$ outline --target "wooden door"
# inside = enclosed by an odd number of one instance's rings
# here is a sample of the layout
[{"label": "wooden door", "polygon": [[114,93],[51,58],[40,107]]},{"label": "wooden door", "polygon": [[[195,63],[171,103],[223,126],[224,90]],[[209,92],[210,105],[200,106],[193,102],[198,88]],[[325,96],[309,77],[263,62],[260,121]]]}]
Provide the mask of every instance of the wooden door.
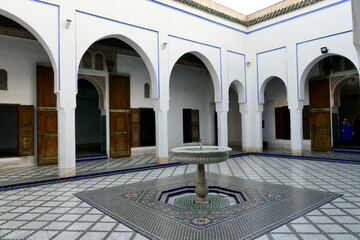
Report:
[{"label": "wooden door", "polygon": [[132,147],[139,147],[141,146],[140,139],[140,109],[131,109],[131,116],[132,122],[131,126],[132,130]]},{"label": "wooden door", "polygon": [[131,155],[131,126],[130,93],[130,77],[116,74],[112,74],[109,76],[110,98],[110,157],[122,157]]},{"label": "wooden door", "polygon": [[310,117],[311,139],[311,149],[315,151],[331,151],[331,132],[330,109],[329,81],[328,77],[323,79],[321,79],[309,82],[310,108]]},{"label": "wooden door", "polygon": [[192,142],[196,142],[200,141],[199,124],[199,110],[191,110],[191,128],[192,138]]},{"label": "wooden door", "polygon": [[34,154],[34,106],[30,105],[19,105],[18,108],[18,155],[21,156],[33,156]]},{"label": "wooden door", "polygon": [[56,94],[54,92],[54,75],[52,67],[50,66],[37,65],[37,104],[38,139],[38,165],[52,164],[57,163],[58,153],[57,124]]},{"label": "wooden door", "polygon": [[38,111],[37,115],[38,119],[38,156],[39,154],[38,160],[38,164],[41,165],[52,164],[57,163],[58,155],[57,120],[57,111]]},{"label": "wooden door", "polygon": [[111,130],[110,139],[111,144],[110,149],[110,156],[113,157],[119,157],[130,156],[131,151],[131,147],[130,142],[131,141],[130,136],[129,129],[131,128],[130,119],[130,113],[128,112],[111,112],[110,115]]}]

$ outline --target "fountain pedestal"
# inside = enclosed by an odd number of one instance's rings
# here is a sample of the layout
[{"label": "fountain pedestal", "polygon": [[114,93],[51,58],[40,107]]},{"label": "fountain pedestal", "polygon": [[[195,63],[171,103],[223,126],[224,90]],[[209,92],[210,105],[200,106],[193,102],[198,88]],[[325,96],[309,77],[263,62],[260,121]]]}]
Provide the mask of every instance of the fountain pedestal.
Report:
[{"label": "fountain pedestal", "polygon": [[232,149],[227,147],[207,146],[203,146],[202,148],[198,147],[190,146],[192,147],[181,147],[170,149],[174,154],[174,159],[178,161],[183,163],[194,164],[198,164],[198,177],[197,184],[195,188],[195,193],[197,194],[197,198],[194,203],[201,204],[208,204],[209,200],[206,197],[210,189],[207,187],[206,180],[204,164],[216,163],[224,161],[228,159],[228,154]]}]

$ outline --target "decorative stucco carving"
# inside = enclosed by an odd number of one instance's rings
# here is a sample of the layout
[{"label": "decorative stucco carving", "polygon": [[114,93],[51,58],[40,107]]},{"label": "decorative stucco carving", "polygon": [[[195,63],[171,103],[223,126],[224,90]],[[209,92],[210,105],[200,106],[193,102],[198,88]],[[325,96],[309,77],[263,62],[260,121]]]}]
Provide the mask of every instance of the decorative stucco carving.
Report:
[{"label": "decorative stucco carving", "polygon": [[84,79],[88,81],[94,85],[97,90],[99,97],[99,107],[100,109],[104,109],[105,107],[105,80],[106,80],[104,76],[98,76],[83,74],[78,74],[78,79]]}]

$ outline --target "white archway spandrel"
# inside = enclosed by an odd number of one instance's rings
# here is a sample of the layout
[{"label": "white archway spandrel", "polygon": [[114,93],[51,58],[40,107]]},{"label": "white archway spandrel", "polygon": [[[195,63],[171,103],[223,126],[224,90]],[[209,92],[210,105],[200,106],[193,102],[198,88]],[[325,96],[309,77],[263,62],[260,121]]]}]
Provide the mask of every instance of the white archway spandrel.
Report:
[{"label": "white archway spandrel", "polygon": [[[129,24],[113,19],[109,19],[83,12],[77,12],[77,28],[76,37],[77,67],[78,67],[80,63],[81,57],[92,44],[99,40],[109,38],[116,38],[130,45],[140,56],[144,62],[150,75],[152,96],[160,97],[159,84],[159,71],[159,60],[158,31],[147,29],[141,26],[137,26]],[[92,27],[92,31],[88,30],[89,23]]]},{"label": "white archway spandrel", "polygon": [[221,49],[217,47],[180,38],[173,37],[169,37],[168,49],[169,53],[169,80],[173,68],[178,59],[186,53],[190,53],[194,55],[200,59],[204,64],[209,72],[212,79],[214,90],[214,101],[217,102],[222,100],[222,88],[221,65]]}]

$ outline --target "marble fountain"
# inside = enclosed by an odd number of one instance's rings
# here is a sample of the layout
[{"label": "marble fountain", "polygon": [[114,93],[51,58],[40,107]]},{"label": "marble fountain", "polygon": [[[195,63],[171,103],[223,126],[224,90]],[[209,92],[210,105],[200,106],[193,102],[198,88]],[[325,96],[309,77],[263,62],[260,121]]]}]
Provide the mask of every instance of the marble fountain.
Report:
[{"label": "marble fountain", "polygon": [[206,180],[204,164],[218,163],[227,160],[229,156],[229,153],[232,149],[228,147],[208,146],[202,146],[203,139],[200,140],[200,146],[188,146],[172,148],[171,150],[174,154],[174,159],[180,162],[190,164],[198,164],[198,175],[197,184],[195,188],[195,192],[198,198],[195,201],[196,204],[208,204],[210,201],[206,197],[209,192],[209,189],[206,183]]}]

